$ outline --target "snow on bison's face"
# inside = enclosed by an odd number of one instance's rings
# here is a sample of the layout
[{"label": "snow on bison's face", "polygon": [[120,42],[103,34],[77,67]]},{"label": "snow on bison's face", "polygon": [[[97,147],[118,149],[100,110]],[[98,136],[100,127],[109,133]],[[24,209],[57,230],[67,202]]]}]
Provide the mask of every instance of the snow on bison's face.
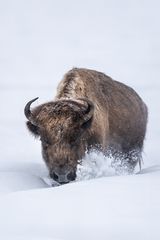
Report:
[{"label": "snow on bison's face", "polygon": [[37,107],[31,111],[30,106],[37,98],[27,103],[25,110],[25,114],[28,120],[27,125],[28,129],[36,136],[40,138],[42,145],[42,154],[45,161],[49,169],[50,177],[61,184],[69,182],[75,180],[76,176],[77,164],[83,157],[85,153],[86,149],[90,125],[91,125],[94,108],[92,103],[87,99],[78,99],[74,100],[68,99],[63,99],[43,104]]}]

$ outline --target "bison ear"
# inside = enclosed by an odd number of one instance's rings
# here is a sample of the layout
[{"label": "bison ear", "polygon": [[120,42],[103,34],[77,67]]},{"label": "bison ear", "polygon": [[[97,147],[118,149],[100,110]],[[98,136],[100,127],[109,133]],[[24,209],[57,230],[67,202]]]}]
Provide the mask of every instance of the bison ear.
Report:
[{"label": "bison ear", "polygon": [[36,137],[40,136],[39,135],[39,131],[38,127],[34,125],[29,121],[27,121],[26,124],[29,131]]},{"label": "bison ear", "polygon": [[93,102],[88,99],[84,98],[79,98],[78,100],[82,101],[83,106],[82,109],[83,109],[82,114],[82,127],[88,127],[90,125],[93,118],[94,110],[94,106]]}]

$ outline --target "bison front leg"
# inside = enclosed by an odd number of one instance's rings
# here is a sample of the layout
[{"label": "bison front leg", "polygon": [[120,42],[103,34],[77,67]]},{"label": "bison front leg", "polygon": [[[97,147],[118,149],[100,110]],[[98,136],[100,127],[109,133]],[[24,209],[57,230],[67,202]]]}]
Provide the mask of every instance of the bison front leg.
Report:
[{"label": "bison front leg", "polygon": [[118,153],[114,154],[112,164],[112,166],[115,170],[118,175],[125,174],[133,174],[135,169],[136,165],[139,164],[140,171],[141,169],[141,165],[142,159],[141,152],[138,150],[132,150],[132,151],[125,153]]}]

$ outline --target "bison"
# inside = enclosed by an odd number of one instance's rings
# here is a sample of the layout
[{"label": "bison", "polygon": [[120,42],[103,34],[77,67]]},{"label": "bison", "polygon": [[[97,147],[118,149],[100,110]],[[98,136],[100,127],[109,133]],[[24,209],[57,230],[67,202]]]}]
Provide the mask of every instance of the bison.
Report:
[{"label": "bison", "polygon": [[27,103],[24,110],[25,115],[28,120],[26,124],[30,132],[35,136],[40,138],[42,146],[42,154],[45,162],[48,167],[51,178],[61,184],[70,182],[76,179],[76,172],[78,163],[82,160],[86,153],[94,149],[102,151],[105,155],[112,154],[117,159],[120,155],[122,164],[132,172],[138,162],[141,163],[141,155],[146,131],[147,119],[147,107],[138,94],[131,88],[122,83],[114,80],[103,73],[93,70],[78,68],[74,68],[66,73],[61,82],[59,83],[56,96],[54,100],[38,106],[31,110],[30,109],[31,104],[39,98],[35,98]]}]

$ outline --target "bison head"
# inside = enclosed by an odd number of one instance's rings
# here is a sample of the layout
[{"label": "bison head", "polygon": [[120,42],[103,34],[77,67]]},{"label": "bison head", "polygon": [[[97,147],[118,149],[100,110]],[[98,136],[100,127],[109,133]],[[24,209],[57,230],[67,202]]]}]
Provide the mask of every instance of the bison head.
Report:
[{"label": "bison head", "polygon": [[92,120],[94,108],[93,103],[87,99],[80,98],[75,100],[69,99],[60,99],[56,101],[46,103],[41,105],[37,107],[30,111],[30,105],[39,98],[35,98],[27,103],[24,110],[26,118],[30,121],[27,121],[27,126],[29,130],[36,136],[40,138],[42,146],[42,154],[45,161],[49,169],[50,177],[60,183],[67,183],[76,179],[76,171],[78,162],[82,159],[85,153],[87,146],[87,140],[89,137],[89,129],[92,123]]}]

